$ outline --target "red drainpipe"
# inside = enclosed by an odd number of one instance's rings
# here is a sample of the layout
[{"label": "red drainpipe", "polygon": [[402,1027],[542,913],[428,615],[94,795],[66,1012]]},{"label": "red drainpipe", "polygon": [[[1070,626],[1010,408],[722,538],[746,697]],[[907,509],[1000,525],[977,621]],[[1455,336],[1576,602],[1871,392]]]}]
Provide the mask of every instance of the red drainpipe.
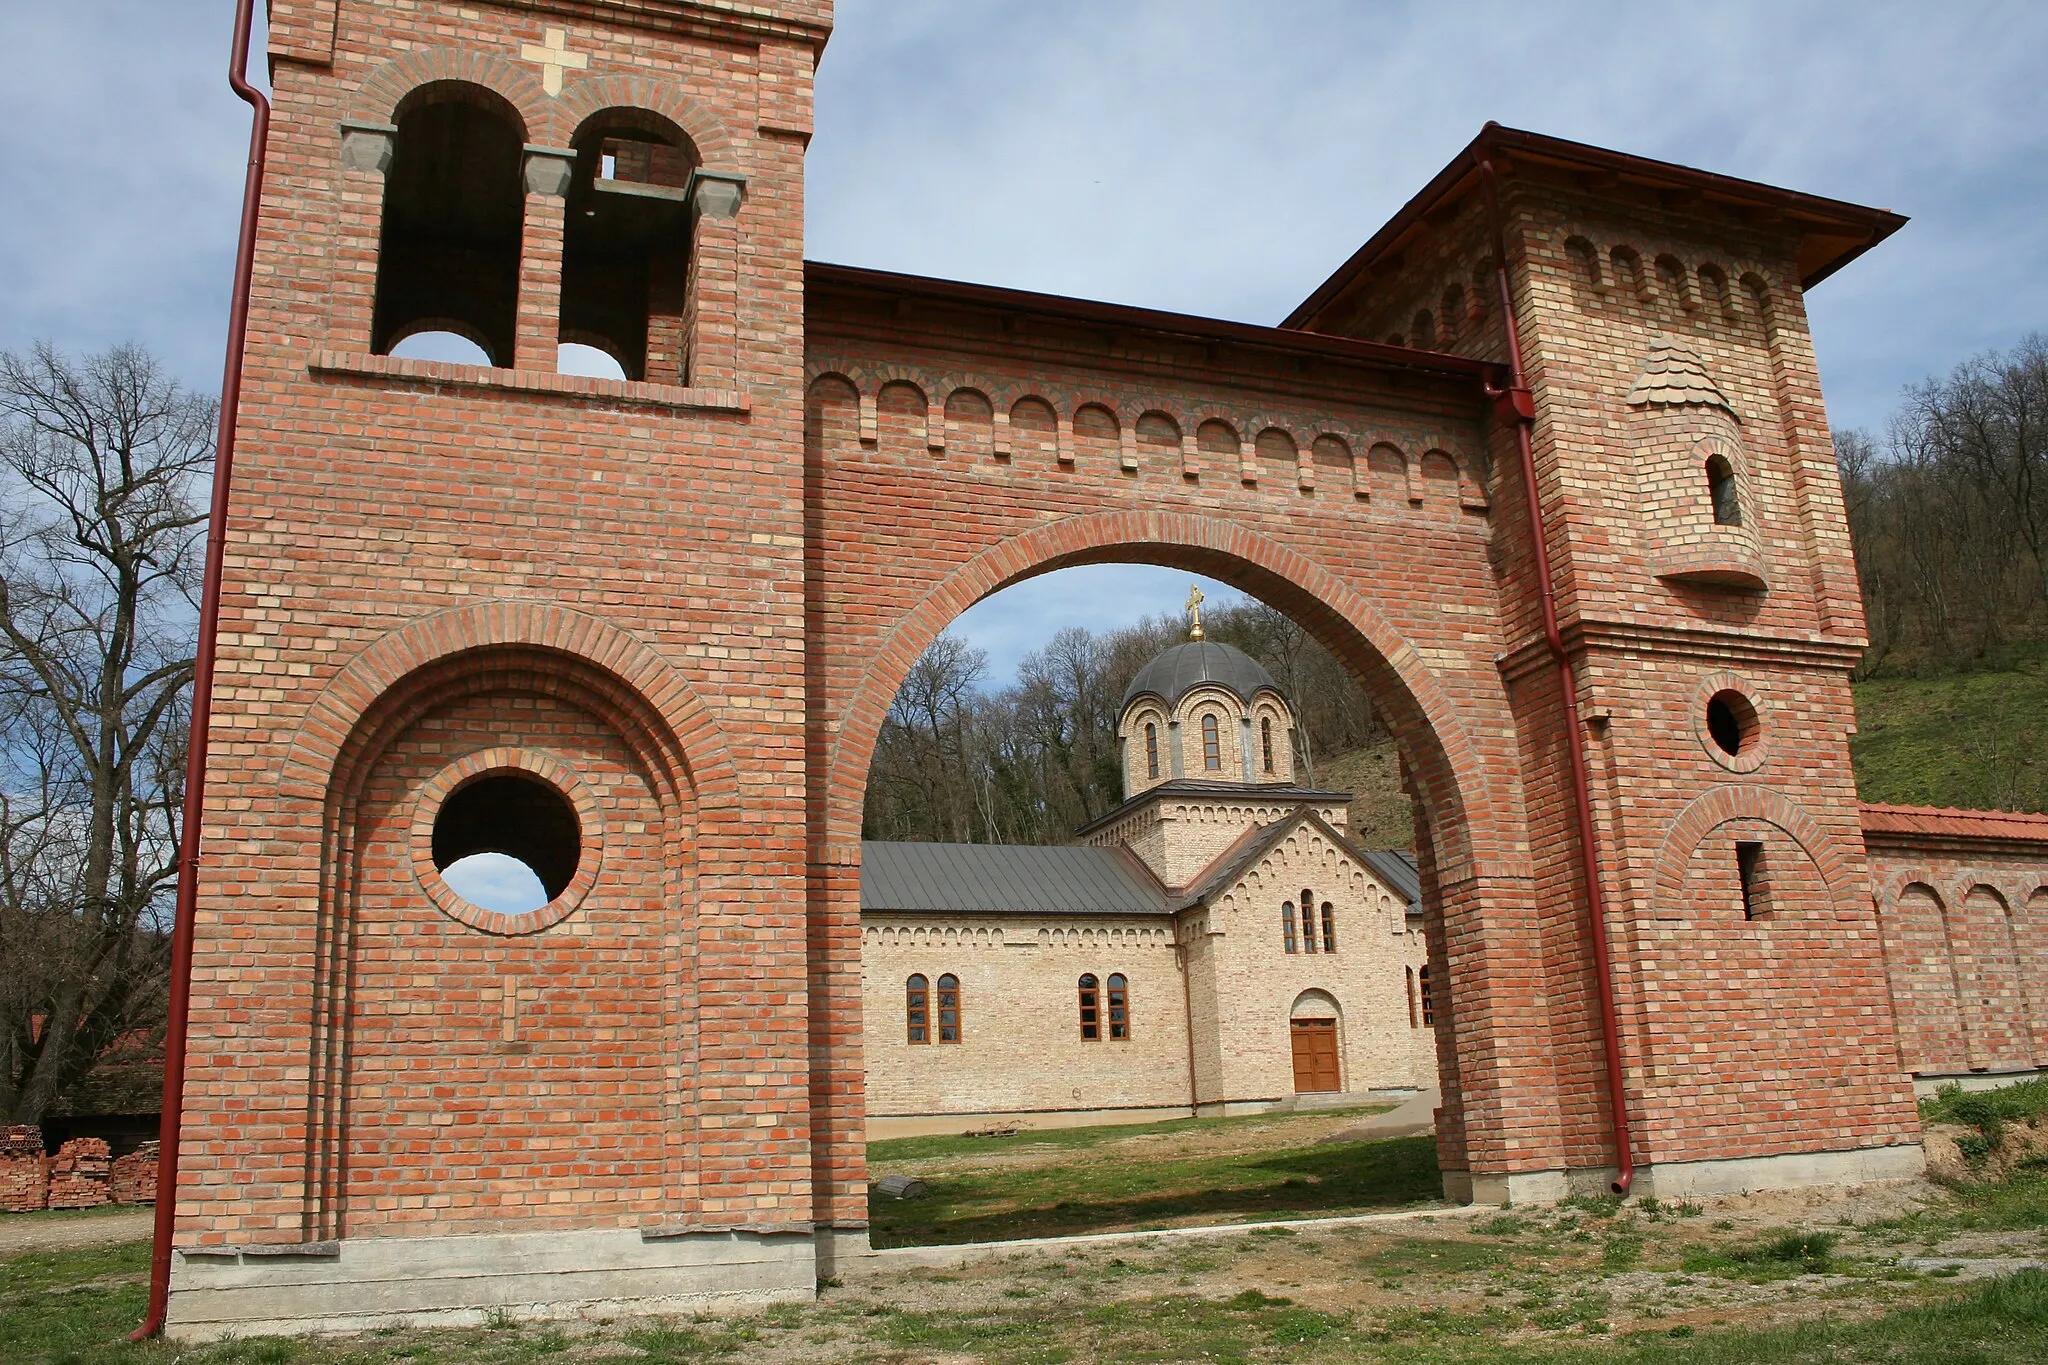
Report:
[{"label": "red drainpipe", "polygon": [[1510,283],[1495,167],[1482,155],[1476,160],[1490,222],[1495,274],[1511,376],[1506,390],[1488,390],[1497,401],[1497,411],[1513,419],[1536,571],[1543,632],[1556,669],[1579,835],[1580,871],[1587,890],[1613,1138],[1618,1157],[1618,1174],[1611,1187],[1617,1195],[1627,1195],[1635,1175],[1632,1141],[1626,1107],[1612,969],[1587,762],[1573,668],[1559,629],[1553,574],[1548,555],[1549,544],[1537,485],[1531,433],[1535,415],[1533,396],[1527,386]]},{"label": "red drainpipe", "polygon": [[145,1320],[130,1338],[141,1341],[161,1333],[166,1318],[174,1232],[202,813],[225,540],[258,218],[270,119],[270,102],[246,78],[253,23],[253,0],[238,0],[228,82],[236,95],[251,105],[254,113],[231,306],[193,684],[192,725],[187,764],[172,945],[150,1292]]}]

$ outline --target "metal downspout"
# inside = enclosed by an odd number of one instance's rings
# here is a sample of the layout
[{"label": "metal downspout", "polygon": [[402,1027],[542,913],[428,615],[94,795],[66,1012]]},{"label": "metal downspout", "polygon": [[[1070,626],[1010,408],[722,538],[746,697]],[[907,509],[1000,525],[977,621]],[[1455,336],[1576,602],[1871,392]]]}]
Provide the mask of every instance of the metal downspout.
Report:
[{"label": "metal downspout", "polygon": [[1611,1189],[1618,1195],[1629,1193],[1635,1168],[1623,1080],[1611,958],[1586,755],[1573,668],[1560,632],[1547,533],[1538,491],[1531,433],[1535,415],[1533,396],[1527,387],[1507,263],[1504,228],[1498,196],[1496,171],[1490,159],[1480,156],[1477,163],[1489,219],[1495,279],[1503,321],[1511,378],[1506,391],[1488,389],[1497,402],[1497,411],[1512,418],[1515,429],[1536,574],[1544,638],[1555,664],[1579,835],[1580,870],[1587,892],[1613,1136],[1619,1168]]},{"label": "metal downspout", "polygon": [[271,110],[267,98],[246,79],[253,23],[253,0],[238,0],[228,82],[236,95],[253,107],[253,122],[232,296],[193,681],[192,726],[186,773],[172,944],[153,1245],[147,1314],[131,1339],[142,1340],[159,1334],[165,1325],[176,1218],[178,1170],[198,873],[212,690],[233,460],[253,270],[253,261]]}]

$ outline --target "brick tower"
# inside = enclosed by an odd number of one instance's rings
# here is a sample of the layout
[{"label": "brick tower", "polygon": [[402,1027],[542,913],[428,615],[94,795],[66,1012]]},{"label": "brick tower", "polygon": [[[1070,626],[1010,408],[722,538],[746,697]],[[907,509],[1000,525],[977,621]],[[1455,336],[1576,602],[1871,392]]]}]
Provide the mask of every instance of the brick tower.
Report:
[{"label": "brick tower", "polygon": [[[803,806],[802,169],[830,3],[277,0],[270,6],[275,102],[229,536],[198,929],[172,1330],[477,1311],[547,1277],[540,1297],[563,1302],[809,1293],[831,1199],[814,1197],[809,1047],[833,1027],[808,990]],[[454,894],[439,869],[484,850],[520,856],[545,882],[546,907],[520,917],[487,913]],[[394,358],[390,352],[421,331],[452,333],[483,349],[488,365]],[[627,377],[595,380],[556,373],[563,341],[605,351]]]},{"label": "brick tower", "polygon": [[[1504,256],[1527,375],[1534,461],[1564,646],[1575,681],[1607,913],[1623,1095],[1643,1193],[1917,1173],[1920,1157],[1909,1085],[1900,1072],[1847,739],[1856,726],[1848,675],[1864,647],[1859,588],[1804,310],[1804,291],[1904,222],[1895,215],[1493,126],[1291,317],[1288,324],[1508,360],[1494,260]],[[1553,1133],[1576,1180],[1613,1170],[1594,981],[1558,685],[1543,641],[1521,477],[1509,474],[1497,533],[1499,669],[1514,709],[1539,912],[1526,951],[1549,991],[1541,1045],[1561,1099]],[[1455,1100],[1439,1135],[1449,1185],[1465,1156]],[[1452,1028],[1438,1028],[1449,1095],[1462,1088],[1454,1004]],[[1518,460],[1507,404],[1494,422],[1493,457],[1503,465]],[[1551,1176],[1493,1179],[1504,1192],[1561,1188]],[[1467,950],[1454,932],[1442,950],[1455,982]]]}]

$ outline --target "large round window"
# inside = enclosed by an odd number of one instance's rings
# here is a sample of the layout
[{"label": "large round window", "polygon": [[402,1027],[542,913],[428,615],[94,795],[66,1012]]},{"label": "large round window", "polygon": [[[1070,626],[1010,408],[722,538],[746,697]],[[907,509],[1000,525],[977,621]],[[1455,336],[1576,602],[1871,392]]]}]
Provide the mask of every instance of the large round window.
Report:
[{"label": "large round window", "polygon": [[1740,773],[1754,772],[1765,762],[1766,750],[1764,727],[1754,686],[1732,673],[1718,673],[1702,680],[1695,698],[1694,723],[1700,744],[1710,758],[1721,767]]},{"label": "large round window", "polygon": [[414,821],[414,865],[421,883],[440,910],[473,927],[491,933],[524,934],[555,924],[572,912],[596,879],[600,848],[597,807],[592,793],[559,760],[528,750],[491,750],[459,760],[427,783]]},{"label": "large round window", "polygon": [[532,911],[563,894],[573,879],[581,856],[581,836],[576,813],[565,796],[549,784],[523,773],[502,773],[477,779],[456,791],[440,806],[433,827],[433,859],[438,872],[460,891],[468,884],[484,889],[496,899],[508,899],[536,885],[544,894],[538,904],[518,905],[485,903],[485,908],[516,913]]}]

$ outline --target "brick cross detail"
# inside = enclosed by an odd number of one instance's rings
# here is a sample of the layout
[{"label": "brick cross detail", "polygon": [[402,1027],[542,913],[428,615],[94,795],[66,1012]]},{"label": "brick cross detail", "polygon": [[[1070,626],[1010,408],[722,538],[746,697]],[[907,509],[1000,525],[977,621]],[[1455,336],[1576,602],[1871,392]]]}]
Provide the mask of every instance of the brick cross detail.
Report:
[{"label": "brick cross detail", "polygon": [[543,69],[543,90],[551,97],[560,95],[564,70],[584,70],[588,64],[588,54],[567,51],[565,30],[557,28],[546,28],[544,44],[525,43],[520,50],[522,60],[538,63]]}]

